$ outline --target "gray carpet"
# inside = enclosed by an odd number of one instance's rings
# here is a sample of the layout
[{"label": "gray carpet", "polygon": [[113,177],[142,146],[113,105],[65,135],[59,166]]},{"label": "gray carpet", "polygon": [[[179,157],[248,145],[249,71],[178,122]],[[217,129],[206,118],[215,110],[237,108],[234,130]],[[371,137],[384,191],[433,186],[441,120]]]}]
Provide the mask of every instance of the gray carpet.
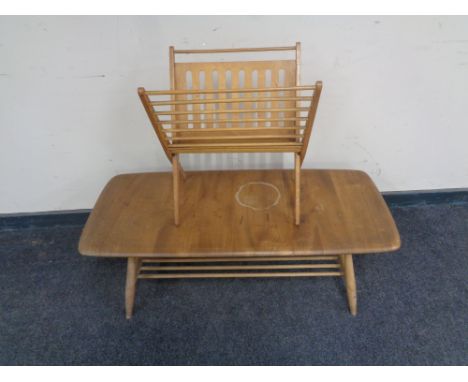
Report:
[{"label": "gray carpet", "polygon": [[78,255],[77,246],[82,226],[17,229],[0,232],[0,365],[110,365],[114,364],[169,365],[443,365],[468,364],[468,205],[441,204],[432,206],[392,208],[401,235],[403,248],[395,253],[356,257],[355,264],[358,288],[358,317],[353,317],[348,313],[344,287],[340,278],[180,280],[139,281],[134,318],[128,322],[124,317],[123,295],[126,263],[122,260],[86,258]]}]

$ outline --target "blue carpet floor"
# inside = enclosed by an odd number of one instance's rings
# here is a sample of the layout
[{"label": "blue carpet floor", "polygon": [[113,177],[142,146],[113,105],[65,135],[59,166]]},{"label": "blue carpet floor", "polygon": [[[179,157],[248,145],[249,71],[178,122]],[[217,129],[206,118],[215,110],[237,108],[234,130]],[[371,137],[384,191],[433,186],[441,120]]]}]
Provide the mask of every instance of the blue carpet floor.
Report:
[{"label": "blue carpet floor", "polygon": [[356,257],[355,264],[358,288],[358,317],[353,317],[348,313],[344,287],[340,278],[285,279],[177,280],[139,281],[134,318],[128,322],[124,317],[123,294],[126,263],[122,260],[80,257],[76,249],[82,226],[19,229],[0,232],[0,365],[109,365],[113,364],[166,365],[267,365],[443,365],[468,364],[468,205],[442,205],[396,208],[392,210],[401,234],[403,248],[395,253]]}]

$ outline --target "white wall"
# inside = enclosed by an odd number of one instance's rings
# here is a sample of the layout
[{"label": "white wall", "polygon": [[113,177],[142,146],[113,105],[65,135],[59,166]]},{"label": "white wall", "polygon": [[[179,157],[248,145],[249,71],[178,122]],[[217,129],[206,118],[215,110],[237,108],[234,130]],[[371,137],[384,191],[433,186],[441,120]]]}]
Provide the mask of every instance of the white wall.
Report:
[{"label": "white wall", "polygon": [[[137,86],[156,89],[168,87],[168,46],[172,44],[179,48],[275,46],[303,42],[302,81],[306,83],[323,80],[324,88],[310,147],[305,163],[306,168],[353,168],[367,171],[382,191],[468,187],[468,96],[468,17],[376,17],[0,17],[0,213],[91,208],[104,184],[116,173],[169,170],[169,163],[163,154],[136,94]],[[273,167],[292,164],[288,157],[283,161],[280,155],[242,155],[212,157],[184,158],[186,168]]]}]

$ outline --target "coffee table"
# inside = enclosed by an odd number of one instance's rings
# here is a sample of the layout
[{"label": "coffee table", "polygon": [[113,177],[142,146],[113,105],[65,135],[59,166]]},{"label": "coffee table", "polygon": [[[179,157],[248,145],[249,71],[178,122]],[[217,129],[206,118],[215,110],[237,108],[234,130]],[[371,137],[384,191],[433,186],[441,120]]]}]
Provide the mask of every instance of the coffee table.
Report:
[{"label": "coffee table", "polygon": [[172,174],[168,172],[135,173],[119,175],[111,179],[102,192],[84,228],[79,244],[79,253],[88,256],[128,258],[125,298],[126,318],[132,318],[137,279],[251,277],[295,277],[338,276],[344,278],[351,315],[357,314],[356,283],[352,255],[396,251],[400,246],[400,237],[392,216],[384,200],[369,176],[362,171],[348,170],[301,170],[301,225],[296,225],[290,212],[295,203],[294,172],[290,170],[246,170],[242,171],[217,171],[187,172],[180,188],[180,225],[174,225]]}]

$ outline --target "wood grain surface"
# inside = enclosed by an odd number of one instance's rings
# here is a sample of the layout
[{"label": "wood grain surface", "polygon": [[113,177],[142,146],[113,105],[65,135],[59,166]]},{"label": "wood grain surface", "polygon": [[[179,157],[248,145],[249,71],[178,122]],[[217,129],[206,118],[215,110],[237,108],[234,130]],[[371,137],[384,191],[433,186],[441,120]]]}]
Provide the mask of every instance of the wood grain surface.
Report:
[{"label": "wood grain surface", "polygon": [[[241,257],[359,254],[392,251],[400,248],[400,238],[393,219],[382,197],[368,175],[361,171],[341,170],[301,170],[301,226],[296,226],[291,211],[294,205],[294,172],[290,170],[278,170],[250,171],[222,171],[188,172],[185,181],[181,181],[180,216],[180,226],[174,226],[172,173],[145,173],[120,175],[111,179],[102,192],[84,228],[79,245],[79,250],[82,255],[120,257],[201,258],[234,256]],[[277,202],[277,191],[281,197]],[[237,201],[236,194],[241,189]]]}]

